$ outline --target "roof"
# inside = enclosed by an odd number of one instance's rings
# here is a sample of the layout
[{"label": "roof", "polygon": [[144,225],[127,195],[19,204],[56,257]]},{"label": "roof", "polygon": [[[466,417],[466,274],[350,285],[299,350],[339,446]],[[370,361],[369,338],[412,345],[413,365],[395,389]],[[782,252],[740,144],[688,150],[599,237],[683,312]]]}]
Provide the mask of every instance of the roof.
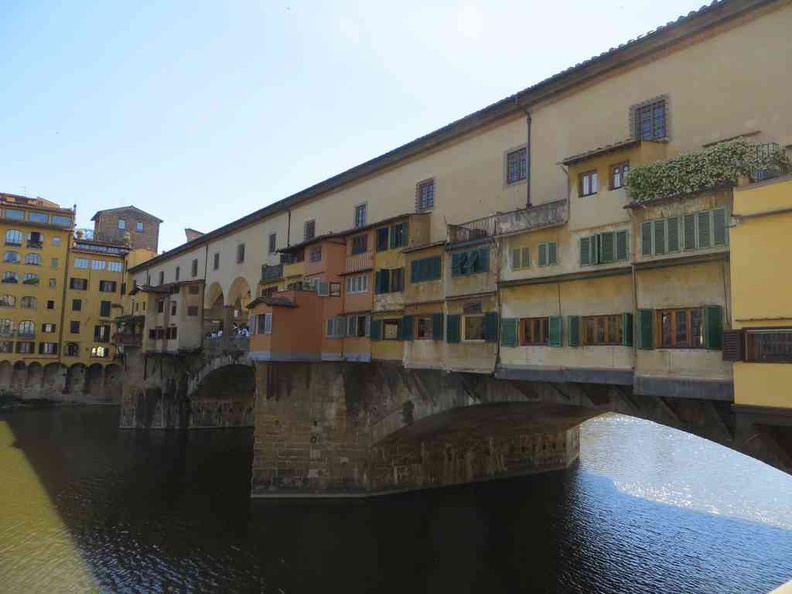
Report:
[{"label": "roof", "polygon": [[280,297],[258,297],[246,305],[246,309],[252,309],[256,306],[263,303],[263,304],[272,306],[289,307],[297,307],[297,304],[291,299]]},{"label": "roof", "polygon": [[162,220],[134,206],[130,205],[130,206],[117,207],[115,208],[100,210],[95,213],[91,219],[91,221],[95,221],[99,215],[109,213],[127,211],[134,211],[135,213],[151,220],[157,221],[158,223],[162,223]]},{"label": "roof", "polygon": [[129,293],[131,295],[141,292],[160,293],[162,294],[171,292],[174,287],[178,287],[196,284],[204,284],[204,279],[195,279],[193,280],[179,281],[161,284],[162,285],[152,285],[148,284],[142,285],[137,285],[132,288]]},{"label": "roof", "polygon": [[33,198],[9,193],[0,193],[0,202],[17,206],[24,208],[33,208],[42,210],[53,211],[70,215],[74,215],[73,209],[61,207],[56,203],[40,197]]},{"label": "roof", "polygon": [[713,0],[713,2],[678,19],[565,70],[428,134],[316,184],[218,228],[190,242],[183,244],[131,269],[132,270],[157,264],[185,251],[256,223],[265,218],[394,166],[425,151],[433,149],[501,120],[521,115],[534,106],[626,65],[673,46],[705,30],[731,21],[758,8],[773,4],[779,0]]},{"label": "roof", "polygon": [[629,148],[640,145],[641,140],[637,139],[628,139],[608,145],[605,145],[573,156],[567,157],[560,162],[564,165],[570,165],[597,156]]}]

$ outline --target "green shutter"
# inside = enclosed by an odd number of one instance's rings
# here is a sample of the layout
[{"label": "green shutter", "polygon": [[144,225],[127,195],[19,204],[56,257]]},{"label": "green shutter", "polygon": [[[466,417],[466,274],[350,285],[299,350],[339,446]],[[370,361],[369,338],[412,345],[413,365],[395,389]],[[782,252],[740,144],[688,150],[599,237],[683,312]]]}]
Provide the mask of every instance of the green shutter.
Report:
[{"label": "green shutter", "polygon": [[484,327],[484,338],[486,342],[497,342],[498,328],[498,314],[495,312],[488,312],[485,314]]},{"label": "green shutter", "polygon": [[478,250],[475,249],[468,252],[464,252],[462,255],[463,264],[462,265],[462,273],[465,275],[469,275],[477,272],[479,255]]},{"label": "green shutter", "polygon": [[444,313],[436,313],[432,315],[432,322],[433,340],[443,340],[444,334]]},{"label": "green shutter", "polygon": [[503,318],[501,321],[501,333],[500,342],[501,346],[515,347],[518,346],[518,320],[515,318]]},{"label": "green shutter", "polygon": [[550,316],[548,319],[548,346],[553,346],[558,347],[562,346],[562,320],[560,316]]},{"label": "green shutter", "polygon": [[405,341],[409,341],[413,340],[413,332],[414,320],[413,316],[403,316],[401,323],[400,330],[400,339]]},{"label": "green shutter", "polygon": [[[583,266],[592,264],[590,257],[590,248],[591,238],[587,237],[581,237],[580,240],[580,265]],[[541,264],[541,251],[540,253],[540,266]]]},{"label": "green shutter", "polygon": [[373,341],[377,341],[381,340],[382,332],[382,320],[371,320],[370,325],[370,339]]},{"label": "green shutter", "polygon": [[633,346],[633,315],[630,311],[622,314],[622,345],[627,346]]},{"label": "green shutter", "polygon": [[377,230],[376,247],[377,251],[384,251],[388,249],[388,227],[382,227]]},{"label": "green shutter", "polygon": [[421,260],[413,260],[410,264],[410,282],[415,283],[419,282],[419,273]]},{"label": "green shutter", "polygon": [[459,276],[463,274],[462,266],[463,264],[462,259],[463,253],[452,254],[452,259],[451,272],[452,276]]},{"label": "green shutter", "polygon": [[581,321],[580,316],[567,316],[567,330],[568,346],[575,347],[580,346],[580,329]]},{"label": "green shutter", "polygon": [[548,245],[548,265],[555,265],[558,263],[557,252],[557,242],[549,242]]},{"label": "green shutter", "polygon": [[446,343],[460,343],[460,315],[448,315],[446,318]]},{"label": "green shutter", "polygon": [[378,270],[375,273],[374,282],[374,286],[375,294],[379,294],[382,293],[381,288],[382,271]]},{"label": "green shutter", "polygon": [[602,263],[609,263],[614,261],[615,257],[615,236],[614,232],[604,232],[599,234],[599,255],[600,253],[599,262]]},{"label": "green shutter", "polygon": [[429,259],[429,271],[428,280],[439,280],[441,277],[442,260],[440,256],[436,256]]},{"label": "green shutter", "polygon": [[638,317],[637,326],[637,336],[638,348],[646,350],[654,349],[654,310],[646,309],[639,309],[637,313]]},{"label": "green shutter", "polygon": [[705,348],[711,350],[720,350],[722,347],[723,325],[722,320],[722,308],[719,306],[705,306],[704,311],[704,316]]},{"label": "green shutter", "polygon": [[698,248],[702,249],[711,247],[711,211],[703,211],[696,214],[698,230],[697,228]]},{"label": "green shutter", "polygon": [[522,253],[522,248],[512,248],[511,251],[511,266],[512,270],[521,268],[523,266],[521,257]]},{"label": "green shutter", "polygon": [[477,272],[489,272],[489,268],[490,252],[489,248],[478,248],[478,261]]},{"label": "green shutter", "polygon": [[544,243],[539,244],[538,260],[538,264],[541,268],[547,265],[547,245],[548,244]]},{"label": "green shutter", "polygon": [[590,248],[590,260],[592,264],[600,264],[599,255],[599,245],[601,240],[600,238],[600,234],[596,234],[591,237]]},{"label": "green shutter", "polygon": [[653,221],[654,241],[654,255],[662,255],[666,253],[665,236],[665,219],[661,219]]},{"label": "green shutter", "polygon": [[616,232],[616,260],[621,261],[629,259],[628,238],[628,231],[625,230]]},{"label": "green shutter", "polygon": [[648,256],[652,255],[652,221],[646,221],[641,224],[641,250],[643,256]]},{"label": "green shutter", "polygon": [[684,230],[684,250],[691,250],[696,249],[696,227],[695,214],[688,214],[684,216],[683,224]]},{"label": "green shutter", "polygon": [[713,240],[714,245],[719,246],[727,245],[726,210],[721,208],[721,209],[712,210],[713,222]]},{"label": "green shutter", "polygon": [[679,217],[671,217],[667,219],[667,224],[666,228],[667,232],[667,252],[671,253],[680,251]]},{"label": "green shutter", "polygon": [[380,277],[380,293],[386,293],[390,292],[390,283],[391,269],[382,269]]}]

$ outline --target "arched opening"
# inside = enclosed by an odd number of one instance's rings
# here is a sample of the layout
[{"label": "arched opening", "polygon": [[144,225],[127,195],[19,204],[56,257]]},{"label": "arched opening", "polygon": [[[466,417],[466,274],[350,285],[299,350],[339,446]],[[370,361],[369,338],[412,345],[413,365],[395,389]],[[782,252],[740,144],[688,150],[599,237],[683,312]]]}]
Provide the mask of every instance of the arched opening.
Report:
[{"label": "arched opening", "polygon": [[104,392],[106,397],[113,400],[120,400],[123,381],[123,372],[121,366],[117,364],[109,364],[104,371]]},{"label": "arched opening", "polygon": [[0,361],[0,388],[5,389],[9,388],[11,385],[13,369],[12,364],[8,361]]},{"label": "arched opening", "polygon": [[21,361],[17,361],[14,365],[12,374],[11,385],[12,389],[20,393],[24,389],[27,379],[27,372],[25,363]]},{"label": "arched opening", "polygon": [[252,426],[256,381],[254,367],[234,364],[221,367],[209,372],[190,396],[190,427],[229,427]]},{"label": "arched opening", "polygon": [[229,310],[226,306],[224,293],[219,283],[215,282],[208,287],[205,300],[206,306],[204,312],[204,335],[210,337],[216,337],[223,333],[228,333],[232,326],[229,314]]},{"label": "arched opening", "polygon": [[241,331],[248,328],[249,318],[249,313],[246,307],[252,299],[250,286],[244,277],[237,277],[232,284],[229,290],[228,301],[233,310],[232,329],[235,334],[245,334]]},{"label": "arched opening", "polygon": [[61,378],[61,365],[57,363],[49,363],[44,367],[43,378],[43,387],[47,390],[56,391],[59,381]]},{"label": "arched opening", "polygon": [[41,389],[43,380],[43,368],[41,364],[37,362],[32,362],[27,369],[27,375],[25,387],[27,392],[36,392]]},{"label": "arched opening", "polygon": [[103,397],[103,369],[101,364],[93,363],[87,370],[85,382],[85,393],[94,397]]},{"label": "arched opening", "polygon": [[79,363],[74,365],[73,365],[67,370],[64,393],[72,395],[79,396],[83,394],[85,386],[85,381],[86,369],[85,365]]}]

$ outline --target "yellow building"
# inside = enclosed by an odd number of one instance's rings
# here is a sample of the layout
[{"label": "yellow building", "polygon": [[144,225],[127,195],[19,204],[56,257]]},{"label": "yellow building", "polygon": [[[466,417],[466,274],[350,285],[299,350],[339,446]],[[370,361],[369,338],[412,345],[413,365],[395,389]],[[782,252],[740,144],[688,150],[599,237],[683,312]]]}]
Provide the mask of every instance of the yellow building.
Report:
[{"label": "yellow building", "polygon": [[733,213],[734,224],[730,230],[731,256],[732,326],[734,330],[724,335],[724,357],[734,362],[735,405],[759,410],[767,407],[792,409],[792,303],[790,296],[792,289],[792,277],[789,273],[789,248],[792,231],[792,177],[787,176],[742,187],[735,190]]}]

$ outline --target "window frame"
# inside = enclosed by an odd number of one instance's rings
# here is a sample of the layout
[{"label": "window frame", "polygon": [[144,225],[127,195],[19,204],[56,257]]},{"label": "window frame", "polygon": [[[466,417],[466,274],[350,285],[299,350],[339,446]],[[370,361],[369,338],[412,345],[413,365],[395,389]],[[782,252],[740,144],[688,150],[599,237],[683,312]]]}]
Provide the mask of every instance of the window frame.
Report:
[{"label": "window frame", "polygon": [[[471,343],[484,343],[486,336],[486,315],[483,313],[469,314],[463,314],[461,322],[462,327],[460,334],[462,342]],[[475,319],[480,321],[480,328],[481,338],[468,338],[468,328],[469,320]]]},{"label": "window frame", "polygon": [[304,230],[303,241],[308,241],[315,238],[316,234],[316,223],[315,219],[311,219],[304,222]]},{"label": "window frame", "polygon": [[135,231],[139,233],[141,233],[145,232],[145,223],[140,221],[136,221],[135,224]]},{"label": "window frame", "polygon": [[[703,307],[687,307],[659,309],[655,311],[654,323],[657,330],[655,333],[655,349],[692,350],[706,350],[705,308]],[[685,328],[686,344],[679,345],[678,334],[678,313],[685,313]],[[692,344],[695,337],[692,333],[693,329],[692,311],[699,312],[699,345]],[[666,344],[665,339],[663,321],[664,315],[669,315],[671,320],[670,324],[671,338],[671,344]]]},{"label": "window frame", "polygon": [[434,178],[429,178],[418,182],[416,185],[416,189],[415,208],[416,212],[425,212],[433,210],[435,206],[436,191]]},{"label": "window frame", "polygon": [[[580,316],[580,344],[583,346],[624,346],[623,341],[623,313],[616,314],[607,314]],[[602,322],[603,328],[603,340],[599,341],[597,335],[599,322]],[[610,339],[610,326],[615,321],[616,327],[613,340]],[[591,322],[593,327],[593,339],[589,340],[588,329],[588,322]]]},{"label": "window frame", "polygon": [[756,352],[757,351],[756,338],[763,335],[780,334],[786,334],[790,335],[790,342],[792,342],[792,327],[749,327],[744,329],[745,362],[763,364],[768,363],[777,364],[792,363],[792,349],[789,355],[772,357],[758,358]]},{"label": "window frame", "polygon": [[277,233],[270,233],[268,237],[268,254],[272,254],[276,253],[277,249]]},{"label": "window frame", "polygon": [[[663,95],[648,100],[632,106],[631,109],[632,128],[633,136],[636,140],[661,140],[669,138],[669,118],[667,96]],[[642,123],[643,119],[643,114],[648,111],[651,131],[648,135],[644,136]],[[659,128],[657,124],[657,115],[662,113],[662,134],[658,134]]]},{"label": "window frame", "polygon": [[[522,346],[549,346],[549,316],[527,317],[519,319],[519,344]],[[539,334],[538,339],[535,333],[536,328],[533,326],[538,322],[539,324]]]},{"label": "window frame", "polygon": [[361,233],[363,234],[356,235],[351,238],[350,249],[351,255],[356,255],[368,252],[368,233]]},{"label": "window frame", "polygon": [[[598,194],[599,188],[598,173],[598,169],[592,169],[578,174],[578,197],[585,197]],[[586,181],[588,181],[588,190],[586,193]],[[591,191],[595,186],[596,188]]]},{"label": "window frame", "polygon": [[[415,333],[414,340],[434,340],[434,317],[432,313],[428,315],[415,315]],[[421,334],[423,329],[423,336]]]},{"label": "window frame", "polygon": [[368,280],[369,276],[366,272],[362,274],[358,274],[347,276],[345,285],[347,294],[363,294],[369,292]]},{"label": "window frame", "polygon": [[322,245],[314,246],[309,248],[308,253],[308,263],[317,263],[322,261]]},{"label": "window frame", "polygon": [[[504,161],[505,184],[508,186],[515,185],[527,180],[527,155],[528,157],[527,144],[510,150],[505,153]],[[517,160],[512,159],[516,156]]]},{"label": "window frame", "polygon": [[117,229],[125,231],[126,229],[126,219],[120,218],[117,221]]},{"label": "window frame", "polygon": [[367,202],[363,202],[365,203],[358,204],[354,206],[353,215],[353,228],[361,228],[367,226]]},{"label": "window frame", "polygon": [[[629,159],[616,163],[609,165],[609,189],[611,191],[624,188],[625,179],[627,174],[629,173],[630,165]],[[618,185],[617,184],[616,175],[618,171],[619,178]]]}]

